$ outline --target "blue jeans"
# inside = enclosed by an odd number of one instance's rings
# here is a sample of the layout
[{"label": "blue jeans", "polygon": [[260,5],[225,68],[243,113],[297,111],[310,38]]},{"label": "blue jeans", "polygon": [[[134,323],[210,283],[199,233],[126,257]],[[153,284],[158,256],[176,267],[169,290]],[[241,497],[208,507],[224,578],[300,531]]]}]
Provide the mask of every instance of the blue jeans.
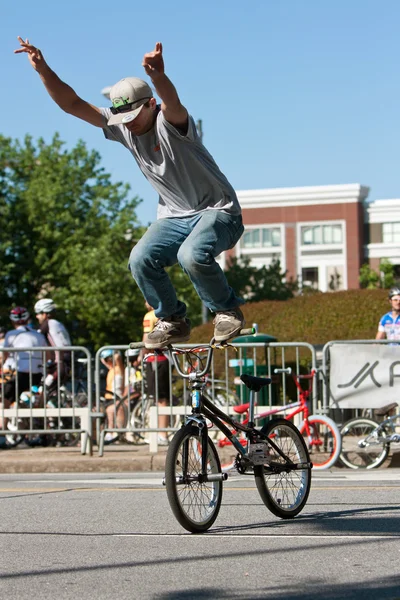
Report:
[{"label": "blue jeans", "polygon": [[129,261],[129,268],[145,299],[153,307],[158,318],[176,316],[182,319],[186,314],[186,305],[177,298],[175,290],[164,268],[178,263],[189,277],[203,303],[213,312],[229,310],[245,302],[236,296],[215,258],[222,252],[233,247],[240,238],[244,230],[241,215],[233,216],[217,210],[208,210],[192,217],[172,218],[160,219],[152,224],[136,246],[132,250]]}]

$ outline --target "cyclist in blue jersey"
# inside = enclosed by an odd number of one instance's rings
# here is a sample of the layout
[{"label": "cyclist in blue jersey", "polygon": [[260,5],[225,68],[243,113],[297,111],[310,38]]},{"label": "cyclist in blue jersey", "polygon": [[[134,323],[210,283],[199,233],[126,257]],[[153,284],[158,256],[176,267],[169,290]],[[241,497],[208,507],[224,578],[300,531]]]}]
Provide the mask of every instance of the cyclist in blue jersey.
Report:
[{"label": "cyclist in blue jersey", "polygon": [[384,339],[400,341],[400,287],[394,287],[390,289],[388,297],[392,310],[384,315],[381,319],[378,326],[378,330],[376,335],[376,339]]}]

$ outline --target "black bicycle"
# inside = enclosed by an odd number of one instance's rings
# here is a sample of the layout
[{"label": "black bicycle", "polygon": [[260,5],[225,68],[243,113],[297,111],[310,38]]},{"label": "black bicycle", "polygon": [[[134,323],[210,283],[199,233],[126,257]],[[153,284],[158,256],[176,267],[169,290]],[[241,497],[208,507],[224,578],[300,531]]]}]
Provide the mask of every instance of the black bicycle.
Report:
[{"label": "black bicycle", "polygon": [[[170,506],[178,522],[187,530],[193,533],[200,533],[208,530],[217,518],[222,501],[223,483],[228,477],[228,473],[222,471],[216,447],[208,434],[208,423],[214,425],[230,440],[238,452],[234,466],[239,473],[254,476],[258,491],[265,505],[276,516],[287,519],[295,517],[305,506],[310,490],[312,465],[306,445],[298,430],[291,422],[281,418],[271,420],[259,430],[254,425],[255,393],[271,383],[271,379],[242,374],[240,379],[250,390],[249,422],[244,425],[227,415],[202,394],[215,348],[225,348],[228,344],[215,344],[212,339],[210,344],[188,349],[168,346],[169,356],[181,377],[188,380],[191,391],[192,414],[187,416],[180,430],[174,435],[167,452],[164,481]],[[236,437],[237,432],[245,432],[248,442],[245,448]],[[180,354],[185,356],[185,363],[191,367],[184,372],[179,359]],[[242,330],[240,335],[248,335],[253,330]],[[140,347],[140,342],[130,347]]]}]

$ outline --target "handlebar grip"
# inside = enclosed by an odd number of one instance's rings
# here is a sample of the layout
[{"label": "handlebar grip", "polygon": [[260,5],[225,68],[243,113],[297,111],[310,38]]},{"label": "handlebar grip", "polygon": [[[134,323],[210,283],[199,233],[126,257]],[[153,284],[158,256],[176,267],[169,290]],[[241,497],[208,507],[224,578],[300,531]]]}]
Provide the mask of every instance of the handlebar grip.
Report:
[{"label": "handlebar grip", "polygon": [[247,329],[241,329],[239,333],[239,336],[252,335],[256,333],[256,331],[254,327]]},{"label": "handlebar grip", "polygon": [[139,342],[133,342],[129,344],[129,348],[132,349],[140,349],[145,347],[145,345],[143,341]]}]

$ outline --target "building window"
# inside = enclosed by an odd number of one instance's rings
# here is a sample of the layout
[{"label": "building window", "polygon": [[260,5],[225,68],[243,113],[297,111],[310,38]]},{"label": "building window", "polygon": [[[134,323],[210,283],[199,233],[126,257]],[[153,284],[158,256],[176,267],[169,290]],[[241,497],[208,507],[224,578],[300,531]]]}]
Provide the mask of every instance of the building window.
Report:
[{"label": "building window", "polygon": [[383,223],[382,230],[382,239],[383,243],[400,243],[400,222],[393,222],[391,223]]},{"label": "building window", "polygon": [[318,277],[318,267],[311,267],[307,268],[302,268],[302,285],[305,286],[310,287],[314,289],[318,289],[319,278]]},{"label": "building window", "polygon": [[243,236],[243,248],[256,248],[277,247],[281,246],[281,231],[279,227],[272,227],[268,228],[250,229],[246,230]]},{"label": "building window", "polygon": [[342,225],[338,224],[333,225],[324,225],[302,226],[301,229],[301,239],[302,245],[341,244],[343,240],[342,235]]}]

